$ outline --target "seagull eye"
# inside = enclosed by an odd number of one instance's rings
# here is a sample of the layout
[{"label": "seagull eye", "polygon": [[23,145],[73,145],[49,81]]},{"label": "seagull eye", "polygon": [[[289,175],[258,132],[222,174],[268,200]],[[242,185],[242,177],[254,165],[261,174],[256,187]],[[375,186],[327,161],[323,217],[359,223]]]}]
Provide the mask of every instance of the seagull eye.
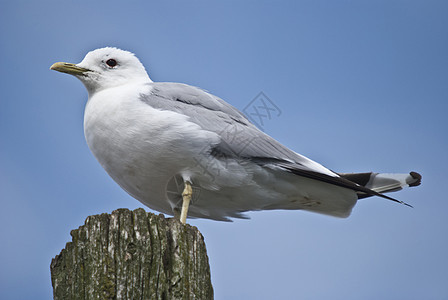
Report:
[{"label": "seagull eye", "polygon": [[108,59],[106,62],[106,64],[110,67],[115,67],[117,65],[117,61],[114,59]]}]

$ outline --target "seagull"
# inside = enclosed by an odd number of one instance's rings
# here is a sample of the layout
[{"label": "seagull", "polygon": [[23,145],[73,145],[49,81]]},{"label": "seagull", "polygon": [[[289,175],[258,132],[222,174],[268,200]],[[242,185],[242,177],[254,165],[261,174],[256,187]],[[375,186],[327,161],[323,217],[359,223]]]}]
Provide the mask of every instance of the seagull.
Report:
[{"label": "seagull", "polygon": [[291,150],[260,130],[241,112],[223,100],[200,88],[180,83],[162,82],[152,82],[140,60],[132,53],[111,46],[90,51],[79,64],[56,62],[50,69],[75,76],[83,83],[89,93],[84,115],[84,132],[87,143],[94,156],[106,171],[125,191],[151,209],[177,217],[184,225],[187,218],[203,218],[222,221],[230,221],[234,218],[247,218],[244,212],[266,210],[304,210],[344,218],[349,216],[358,199],[376,196],[411,206],[384,194],[421,184],[421,175],[415,172],[402,174],[369,172],[363,173],[336,173],[316,162]]}]

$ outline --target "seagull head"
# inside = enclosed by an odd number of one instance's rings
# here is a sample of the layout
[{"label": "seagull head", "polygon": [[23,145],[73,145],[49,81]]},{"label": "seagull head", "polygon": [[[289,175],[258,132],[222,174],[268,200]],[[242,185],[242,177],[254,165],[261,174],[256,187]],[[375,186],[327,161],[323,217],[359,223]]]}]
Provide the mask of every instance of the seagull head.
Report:
[{"label": "seagull head", "polygon": [[62,62],[58,62],[52,65],[49,69],[73,75],[79,79],[86,87],[90,95],[101,90],[130,83],[143,82],[151,82],[151,81],[144,67],[137,57],[133,53],[116,48],[111,47],[107,47],[94,50],[88,53],[80,63],[76,64]]}]

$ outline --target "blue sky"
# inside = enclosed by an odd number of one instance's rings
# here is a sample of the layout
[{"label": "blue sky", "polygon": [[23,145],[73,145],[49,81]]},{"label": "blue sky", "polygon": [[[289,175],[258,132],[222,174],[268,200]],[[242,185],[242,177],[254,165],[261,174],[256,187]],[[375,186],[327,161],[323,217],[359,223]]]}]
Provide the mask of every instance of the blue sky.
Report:
[{"label": "blue sky", "polygon": [[289,147],[339,172],[373,171],[384,172],[419,171],[423,176],[423,185],[393,195],[413,205],[413,209],[379,198],[361,200],[347,220],[298,211],[250,212],[251,219],[225,223],[203,220],[188,221],[202,231],[207,245],[216,299],[446,299],[448,295],[448,228],[446,186],[448,163],[448,17],[447,1],[193,1],[187,4],[180,1],[157,2],[143,1],[3,1],[0,5],[0,61],[1,65],[0,132],[0,292],[0,299],[48,299],[52,295],[49,264],[71,238],[69,232],[83,224],[86,217],[123,207],[133,209],[141,206],[112,181],[90,153],[83,136],[83,110],[88,95],[81,83],[72,77],[48,70],[55,61],[80,62],[88,51],[105,46],[116,46],[136,53],[154,81],[182,82],[202,87],[242,110],[262,90],[282,112],[267,122],[263,130]]}]

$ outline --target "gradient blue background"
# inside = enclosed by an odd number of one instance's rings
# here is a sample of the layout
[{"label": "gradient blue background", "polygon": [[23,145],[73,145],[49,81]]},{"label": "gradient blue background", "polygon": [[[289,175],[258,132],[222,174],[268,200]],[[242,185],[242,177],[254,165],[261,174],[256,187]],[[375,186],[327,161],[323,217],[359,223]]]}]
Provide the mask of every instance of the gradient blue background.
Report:
[{"label": "gradient blue background", "polygon": [[311,1],[221,1],[163,2],[135,1],[2,1],[0,5],[0,91],[0,299],[49,299],[52,295],[49,267],[50,261],[71,239],[69,232],[83,224],[86,217],[123,207],[133,209],[142,206],[118,187],[94,159],[84,140],[82,123],[87,94],[81,83],[73,77],[48,70],[55,61],[80,62],[88,51],[109,45],[136,52],[154,81],[182,82],[203,87],[242,110],[261,90],[281,109],[282,114],[266,123],[265,131],[286,145],[336,171],[422,172],[423,185],[393,195],[415,206],[414,210],[380,198],[361,200],[349,219],[340,219],[299,211],[250,212],[251,219],[225,223],[203,220],[189,220],[203,232],[207,244],[216,299],[448,299],[448,200],[446,195],[448,163],[448,1]]}]

